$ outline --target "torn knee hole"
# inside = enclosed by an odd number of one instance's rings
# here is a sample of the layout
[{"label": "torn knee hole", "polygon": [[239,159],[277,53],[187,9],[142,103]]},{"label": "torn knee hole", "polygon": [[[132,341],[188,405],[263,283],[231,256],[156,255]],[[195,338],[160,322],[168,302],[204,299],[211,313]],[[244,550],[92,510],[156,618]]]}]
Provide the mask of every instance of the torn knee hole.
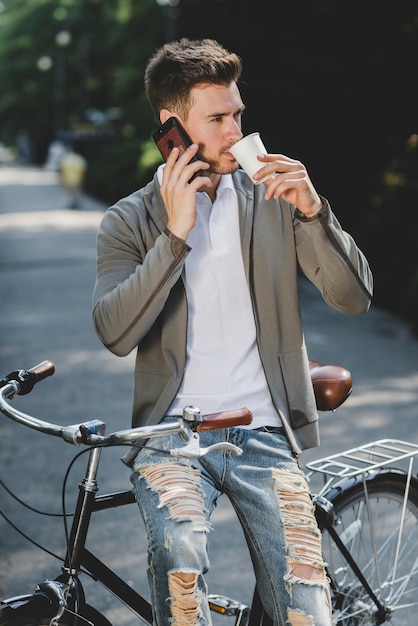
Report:
[{"label": "torn knee hole", "polygon": [[181,571],[177,571],[176,573],[171,574],[172,578],[180,580],[178,581],[185,584],[189,583],[193,583],[195,580],[196,582],[197,574],[195,573],[190,573]]},{"label": "torn knee hole", "polygon": [[324,582],[326,579],[325,565],[322,557],[321,542],[321,538],[319,532],[304,528],[285,527],[286,541],[289,555],[288,560],[290,570],[293,575],[303,580],[312,581]]},{"label": "torn knee hole", "polygon": [[173,518],[182,521],[188,520],[193,521],[197,530],[209,531],[205,515],[203,493],[199,485],[200,473],[192,467],[172,462],[164,462],[140,468],[138,472],[145,478],[150,489],[158,493],[161,507],[167,506]]},{"label": "torn knee hole", "polygon": [[201,594],[198,588],[198,573],[177,571],[169,574],[169,587],[171,607],[172,621],[173,626],[196,626],[201,615]]},{"label": "torn knee hole", "polygon": [[292,573],[295,577],[301,580],[309,581],[314,582],[326,582],[326,575],[324,567],[315,567],[314,565],[305,563],[290,563]]},{"label": "torn knee hole", "polygon": [[281,512],[288,555],[288,561],[290,574],[302,580],[317,582],[325,582],[326,578],[325,567],[322,556],[321,535],[316,520],[313,505],[310,496],[307,482],[302,473],[273,469],[273,474],[279,505]]},{"label": "torn knee hole", "polygon": [[314,626],[314,622],[312,617],[307,615],[303,612],[289,609],[288,614],[289,622],[290,626]]}]

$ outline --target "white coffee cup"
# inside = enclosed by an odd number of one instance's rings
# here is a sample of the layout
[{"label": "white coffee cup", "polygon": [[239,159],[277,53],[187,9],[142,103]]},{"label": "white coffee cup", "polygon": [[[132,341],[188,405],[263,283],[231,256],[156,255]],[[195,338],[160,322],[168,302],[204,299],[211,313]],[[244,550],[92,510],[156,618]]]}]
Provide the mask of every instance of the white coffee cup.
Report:
[{"label": "white coffee cup", "polygon": [[240,165],[255,184],[261,183],[268,179],[273,177],[274,175],[270,174],[256,181],[253,178],[254,174],[265,164],[257,159],[257,155],[266,154],[267,152],[259,133],[255,132],[244,137],[234,144],[229,150],[233,155]]}]

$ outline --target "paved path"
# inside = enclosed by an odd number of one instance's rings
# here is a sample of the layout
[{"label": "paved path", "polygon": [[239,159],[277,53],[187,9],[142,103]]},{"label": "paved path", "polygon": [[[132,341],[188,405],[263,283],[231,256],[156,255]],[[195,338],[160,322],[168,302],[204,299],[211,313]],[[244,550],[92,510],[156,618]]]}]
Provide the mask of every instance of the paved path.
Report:
[{"label": "paved path", "polygon": [[[105,207],[91,198],[85,198],[82,210],[67,210],[67,198],[55,174],[37,169],[6,166],[0,169],[0,375],[50,358],[56,365],[56,374],[40,385],[32,394],[13,401],[23,410],[59,424],[76,423],[86,418],[101,418],[108,423],[108,431],[129,427],[130,419],[133,355],[121,360],[107,352],[96,337],[91,320],[91,298],[95,274],[95,234]],[[301,283],[302,303],[307,343],[311,358],[327,363],[339,363],[350,369],[354,380],[353,395],[335,414],[322,414],[322,448],[304,454],[304,460],[308,460],[379,438],[406,438],[418,443],[418,342],[412,338],[406,326],[394,317],[376,308],[360,318],[349,318],[330,310],[308,284]],[[63,475],[76,450],[59,440],[46,437],[0,417],[0,477],[19,497],[43,511],[59,512]],[[222,499],[214,516],[215,532],[210,535],[211,571],[208,580],[211,592],[223,592],[244,602],[250,602],[253,580],[251,568],[241,532],[228,501]],[[93,524],[92,545],[123,576],[147,594],[145,569],[146,551],[137,509],[133,506],[121,510],[101,513]],[[0,518],[0,597],[30,591],[39,580],[59,572],[59,562],[31,546]],[[23,509],[2,489],[0,499],[4,512],[27,533],[55,553],[62,554],[63,536],[62,522]],[[120,450],[104,452],[100,493],[129,488],[129,474],[119,460]],[[94,590],[94,602],[118,626],[137,624],[108,594]],[[70,510],[83,465],[82,459],[70,473],[67,502]]]}]

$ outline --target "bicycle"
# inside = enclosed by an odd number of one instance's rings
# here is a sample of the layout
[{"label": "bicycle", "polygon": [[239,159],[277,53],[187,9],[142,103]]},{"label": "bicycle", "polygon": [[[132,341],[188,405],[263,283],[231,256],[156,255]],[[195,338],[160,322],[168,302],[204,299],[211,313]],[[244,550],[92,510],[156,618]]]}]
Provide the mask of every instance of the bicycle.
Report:
[{"label": "bicycle", "polygon": [[[331,590],[334,624],[345,626],[379,625],[390,621],[392,625],[413,626],[416,622],[418,599],[416,580],[418,565],[417,551],[418,527],[418,482],[413,473],[414,460],[418,453],[418,446],[397,440],[381,440],[308,463],[307,467],[309,478],[321,477],[322,487],[312,496],[323,537],[323,549]],[[247,409],[205,416],[195,407],[186,407],[182,417],[170,423],[115,432],[105,436],[105,424],[97,420],[63,427],[43,421],[14,409],[9,402],[15,396],[28,394],[37,382],[51,375],[55,369],[53,363],[45,362],[34,368],[12,372],[0,381],[0,411],[12,420],[46,434],[60,437],[68,443],[88,445],[88,457],[85,475],[80,483],[78,497],[66,547],[66,554],[60,575],[39,584],[33,593],[0,601],[0,626],[85,626],[113,626],[105,616],[88,603],[80,577],[83,572],[100,582],[129,608],[135,616],[147,624],[152,624],[152,609],[148,602],[91,552],[85,546],[92,513],[135,502],[132,490],[97,496],[97,472],[102,448],[176,432],[180,433],[185,442],[183,447],[171,451],[172,455],[194,456],[212,452],[213,448],[200,449],[198,433],[203,430],[251,423],[251,414]],[[351,391],[351,374],[343,368],[311,362],[311,375],[318,407],[322,410],[333,410],[343,403]],[[221,595],[210,594],[209,599],[211,609],[216,613],[233,617],[235,626],[269,626],[272,622],[265,613],[256,588],[250,606]],[[240,450],[230,444],[222,444],[223,448],[239,455]],[[406,463],[406,469],[393,466]]]}]

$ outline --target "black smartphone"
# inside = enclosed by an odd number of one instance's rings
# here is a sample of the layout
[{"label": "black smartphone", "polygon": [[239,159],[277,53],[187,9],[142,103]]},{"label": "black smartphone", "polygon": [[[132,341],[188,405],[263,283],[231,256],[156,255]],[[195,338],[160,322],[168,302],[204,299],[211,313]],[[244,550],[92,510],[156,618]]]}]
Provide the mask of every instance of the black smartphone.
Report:
[{"label": "black smartphone", "polygon": [[[181,156],[192,143],[190,138],[178,119],[174,117],[171,117],[155,131],[152,136],[165,162],[174,147],[178,147]],[[189,180],[193,180],[198,175],[202,176],[205,174],[200,170]],[[197,157],[193,157],[190,161],[198,161]]]}]

